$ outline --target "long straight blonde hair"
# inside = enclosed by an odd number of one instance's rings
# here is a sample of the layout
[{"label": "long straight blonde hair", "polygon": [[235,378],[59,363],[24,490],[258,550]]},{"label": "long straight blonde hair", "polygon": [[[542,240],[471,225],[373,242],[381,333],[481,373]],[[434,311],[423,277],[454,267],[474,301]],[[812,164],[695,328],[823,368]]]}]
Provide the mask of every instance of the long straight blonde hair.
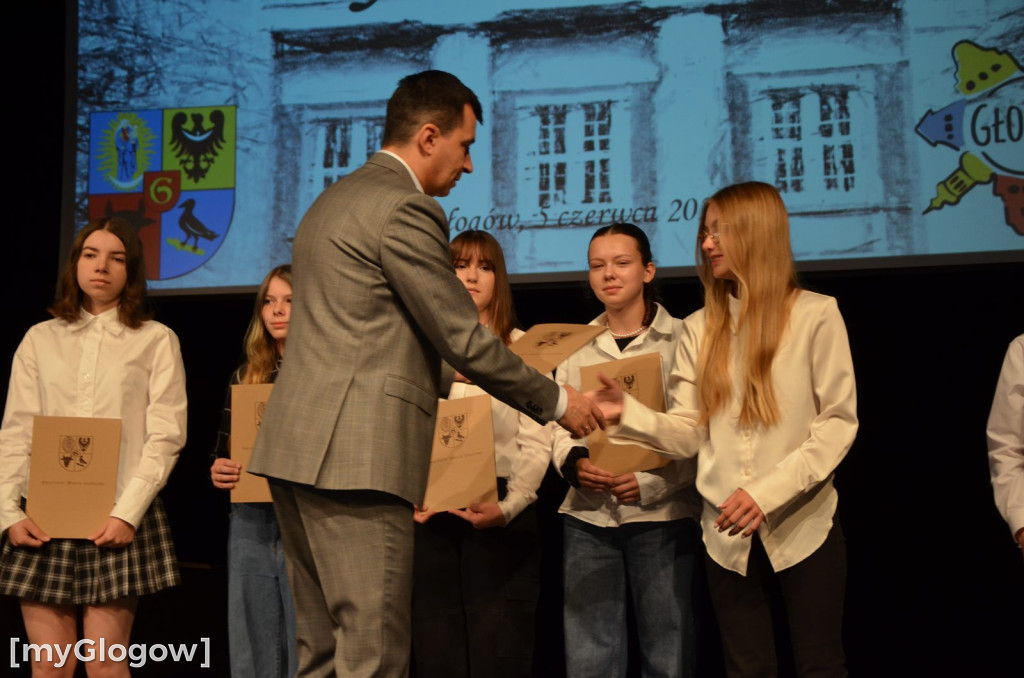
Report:
[{"label": "long straight blonde hair", "polygon": [[258,384],[267,383],[277,366],[279,357],[277,340],[268,332],[262,316],[262,309],[270,282],[275,278],[280,279],[292,287],[292,270],[290,264],[284,264],[273,269],[266,275],[260,287],[255,303],[253,314],[244,341],[247,362],[239,380],[240,384]]},{"label": "long straight blonde hair", "polygon": [[[704,287],[706,327],[698,359],[698,387],[700,399],[700,421],[705,424],[714,415],[726,409],[733,396],[729,357],[733,339],[730,319],[729,296],[739,296],[740,308],[736,323],[736,339],[739,343],[739,368],[742,372],[739,425],[745,429],[760,425],[767,428],[779,422],[779,410],[771,375],[772,366],[787,326],[792,305],[799,290],[790,246],[788,216],[780,195],[773,186],[758,181],[725,186],[704,203],[696,247],[698,272]],[[702,248],[701,234],[708,206],[711,202],[719,209],[722,221],[718,226],[725,247],[720,245],[737,280],[719,279],[713,276],[710,260]]]}]

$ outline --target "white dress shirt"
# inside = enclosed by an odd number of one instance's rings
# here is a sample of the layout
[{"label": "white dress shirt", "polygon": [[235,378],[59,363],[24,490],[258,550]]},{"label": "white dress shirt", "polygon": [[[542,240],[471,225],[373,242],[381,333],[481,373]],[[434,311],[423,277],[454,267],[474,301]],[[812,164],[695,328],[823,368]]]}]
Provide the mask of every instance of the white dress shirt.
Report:
[{"label": "white dress shirt", "polygon": [[27,332],[15,354],[0,437],[0,531],[27,517],[20,507],[20,499],[27,494],[33,424],[35,415],[54,416],[117,418],[121,420],[121,440],[115,504],[110,515],[137,526],[159,490],[164,486],[186,438],[186,407],[185,376],[177,337],[169,328],[155,321],[146,322],[138,329],[130,329],[119,322],[116,307],[97,316],[81,311],[80,320],[70,324],[62,320],[52,320],[35,325]]},{"label": "white dress shirt", "polygon": [[832,473],[852,445],[858,427],[854,372],[845,325],[833,298],[802,290],[794,303],[786,330],[772,366],[772,381],[779,410],[779,423],[767,429],[760,426],[745,430],[738,425],[744,379],[735,325],[740,300],[730,299],[733,328],[730,356],[732,399],[726,409],[713,415],[707,428],[698,426],[697,362],[706,322],[703,308],[686,318],[670,381],[671,407],[667,414],[655,413],[627,396],[619,425],[608,430],[611,439],[639,443],[673,457],[698,457],[697,487],[704,500],[702,516],[703,537],[710,557],[722,567],[746,575],[751,540],[718,531],[713,525],[719,514],[717,507],[738,488],[744,488],[767,517],[758,532],[775,572],[803,561],[823,543],[831,527],[837,502]]},{"label": "white dress shirt", "polygon": [[[642,498],[635,504],[621,504],[610,492],[598,493],[582,488],[570,488],[559,510],[591,524],[602,527],[612,527],[628,523],[695,518],[699,515],[699,498],[693,486],[697,466],[693,460],[676,460],[661,468],[635,473]],[[670,371],[677,341],[682,327],[682,321],[674,318],[658,304],[657,311],[649,329],[620,351],[610,332],[604,332],[563,362],[556,371],[556,381],[581,390],[580,369],[585,366],[652,353],[660,353],[666,381]],[[555,428],[552,456],[554,465],[559,471],[573,446],[586,446],[586,440],[573,440],[567,430]],[[589,324],[605,326],[607,314],[601,314]]]},{"label": "white dress shirt", "polygon": [[1014,339],[1009,345],[999,377],[987,426],[987,437],[991,475],[996,506],[1008,524],[1013,535],[1024,528],[1024,334]]},{"label": "white dress shirt", "polygon": [[[492,420],[495,448],[496,476],[508,480],[506,496],[498,504],[508,524],[538,497],[536,493],[543,479],[551,456],[551,434],[554,424],[541,425],[530,418],[492,397]],[[479,386],[455,381],[450,388],[449,400],[486,394]],[[525,333],[520,330],[512,330],[511,340],[517,339]]]}]

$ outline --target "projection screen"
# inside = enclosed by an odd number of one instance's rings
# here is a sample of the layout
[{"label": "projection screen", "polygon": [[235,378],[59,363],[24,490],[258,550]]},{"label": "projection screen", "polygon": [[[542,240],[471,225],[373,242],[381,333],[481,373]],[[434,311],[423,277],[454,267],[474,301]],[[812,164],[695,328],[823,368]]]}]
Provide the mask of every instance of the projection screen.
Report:
[{"label": "projection screen", "polygon": [[1018,0],[778,1],[715,3],[694,1],[378,0],[359,2],[292,0],[80,1],[77,10],[76,144],[70,232],[97,216],[116,214],[134,223],[143,239],[151,288],[165,293],[232,290],[254,286],[271,266],[290,260],[290,242],[304,212],[322,190],[360,165],[380,147],[386,101],[401,76],[432,67],[453,72],[478,94],[485,114],[473,151],[474,169],[442,203],[453,235],[471,227],[487,230],[500,239],[514,282],[581,278],[589,237],[597,227],[621,220],[647,230],[662,274],[692,274],[701,202],[722,185],[750,179],[773,183],[790,209],[793,253],[804,269],[1024,260],[1024,12]]}]

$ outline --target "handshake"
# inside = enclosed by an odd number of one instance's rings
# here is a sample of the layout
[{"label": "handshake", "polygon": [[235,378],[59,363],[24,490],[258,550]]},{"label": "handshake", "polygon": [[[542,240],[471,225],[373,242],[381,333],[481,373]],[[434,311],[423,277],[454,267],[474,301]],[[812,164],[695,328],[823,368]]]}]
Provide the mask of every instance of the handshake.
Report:
[{"label": "handshake", "polygon": [[609,425],[615,425],[620,418],[623,406],[624,394],[617,382],[601,374],[599,378],[603,387],[583,394],[568,385],[563,386],[568,396],[566,412],[556,422],[570,432],[574,438],[583,438],[599,428],[603,430]]}]

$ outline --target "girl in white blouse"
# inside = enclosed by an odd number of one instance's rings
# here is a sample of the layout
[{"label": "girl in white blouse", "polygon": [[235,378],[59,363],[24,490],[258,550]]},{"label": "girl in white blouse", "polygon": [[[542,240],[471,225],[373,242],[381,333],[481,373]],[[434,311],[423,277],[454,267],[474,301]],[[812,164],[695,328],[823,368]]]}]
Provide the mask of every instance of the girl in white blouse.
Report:
[{"label": "girl in white blouse", "polygon": [[[695,463],[689,460],[674,461],[660,468],[614,475],[591,462],[585,441],[573,441],[567,432],[555,430],[553,450],[554,465],[572,485],[559,510],[564,517],[564,632],[567,673],[571,678],[624,676],[627,668],[626,607],[634,609],[642,677],[691,676],[695,673],[696,641],[692,582],[699,555],[698,527],[699,499],[694,488]],[[635,225],[619,223],[596,230],[588,248],[589,283],[606,310],[590,323],[609,328],[558,366],[555,381],[581,389],[581,367],[652,353],[660,353],[666,381],[682,323],[653,300],[655,267],[647,235]]]},{"label": "girl in white blouse", "polygon": [[[550,426],[544,426],[493,398],[492,416],[499,501],[479,503],[438,515],[427,508],[416,511],[413,606],[413,651],[417,678],[531,676],[534,642],[534,619],[539,591],[540,545],[533,503],[550,461]],[[501,247],[495,238],[484,231],[466,231],[457,236],[450,245],[453,267],[477,306],[480,322],[509,344],[524,333],[516,328],[511,290]],[[484,394],[482,390],[457,375],[449,394],[450,399]]]},{"label": "girl in white blouse", "polygon": [[[5,530],[0,561],[0,593],[19,597],[29,643],[66,645],[76,643],[79,607],[81,611],[84,638],[127,646],[138,597],[179,583],[168,523],[157,494],[167,480],[185,440],[186,412],[185,378],[178,341],[172,330],[150,319],[144,308],[145,280],[141,246],[136,230],[120,218],[102,218],[89,223],[75,238],[58,288],[58,299],[50,309],[54,319],[31,327],[15,354],[0,438],[0,529]],[[121,440],[115,501],[108,518],[86,539],[53,539],[24,512],[34,416],[113,417],[121,420]],[[33,674],[44,669],[47,675],[73,675],[76,659],[72,652],[63,666],[33,664]],[[128,663],[108,661],[88,666],[90,675],[98,668],[106,675],[128,675]]]},{"label": "girl in white blouse", "polygon": [[845,581],[845,545],[835,514],[837,499],[832,473],[853,443],[857,428],[855,382],[847,334],[834,299],[798,288],[790,249],[787,214],[779,193],[770,185],[752,182],[723,188],[705,203],[697,245],[698,270],[705,289],[705,308],[686,318],[670,381],[672,406],[667,414],[650,411],[606,379],[604,389],[593,394],[609,419],[611,439],[639,443],[673,458],[698,457],[697,487],[704,499],[702,526],[708,557],[708,579],[730,676],[776,675],[777,670],[768,593],[777,579],[786,608],[798,676],[843,676],[847,672],[840,635]]}]

